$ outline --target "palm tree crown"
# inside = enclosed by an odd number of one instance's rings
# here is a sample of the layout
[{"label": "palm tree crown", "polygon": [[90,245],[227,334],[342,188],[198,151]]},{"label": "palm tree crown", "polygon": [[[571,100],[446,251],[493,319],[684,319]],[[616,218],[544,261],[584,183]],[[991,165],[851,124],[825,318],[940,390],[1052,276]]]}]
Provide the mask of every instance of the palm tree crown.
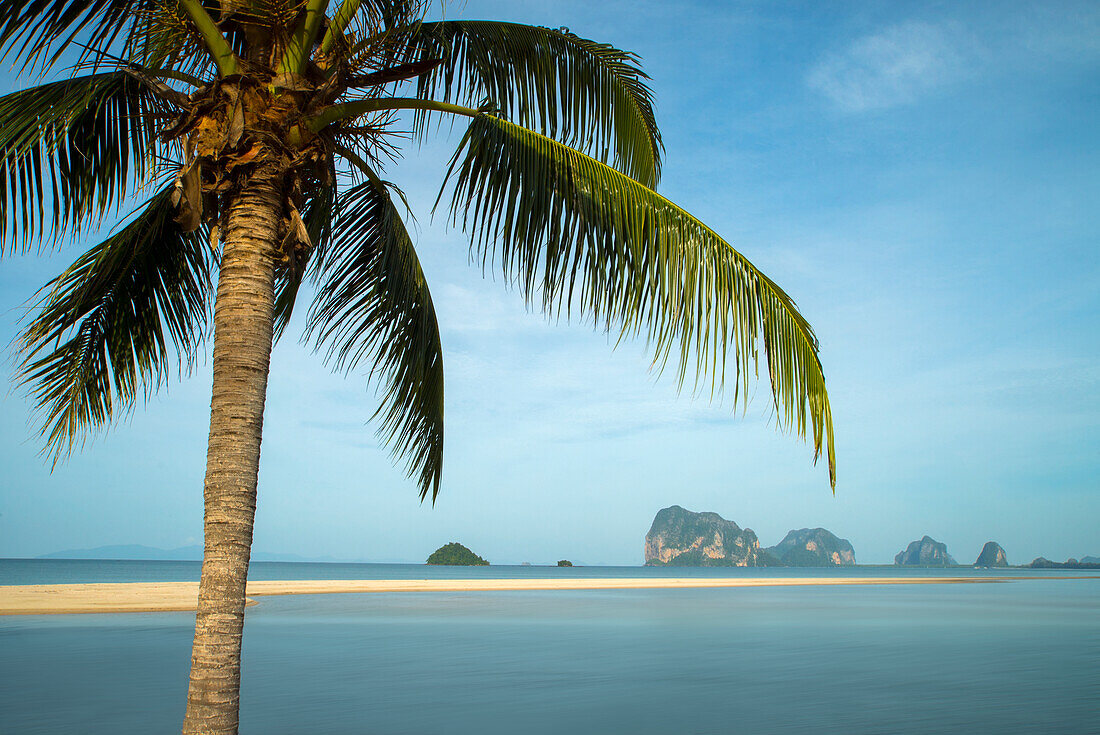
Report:
[{"label": "palm tree crown", "polygon": [[77,69],[93,71],[0,98],[0,248],[8,252],[81,234],[116,212],[130,197],[146,197],[125,226],[86,253],[43,290],[39,310],[23,335],[25,381],[34,387],[48,447],[56,456],[167,378],[174,352],[188,362],[206,334],[209,299],[228,202],[265,160],[287,171],[284,237],[278,248],[276,330],[285,327],[304,276],[317,282],[306,331],[339,370],[366,364],[384,385],[381,430],[427,494],[439,492],[443,440],[443,362],[431,297],[393,196],[401,191],[381,177],[399,141],[395,127],[399,111],[412,111],[412,134],[419,139],[444,115],[471,119],[449,171],[452,215],[472,236],[474,253],[546,310],[565,310],[607,329],[647,336],[660,363],[673,356],[682,382],[688,370],[720,387],[731,357],[739,393],[757,373],[758,349],[763,349],[779,419],[828,453],[831,478],[834,471],[828,399],[812,330],[783,291],[710,229],[653,190],[660,176],[662,147],[647,81],[634,55],[560,30],[489,21],[422,21],[423,3],[398,0],[344,0],[329,18],[325,1],[251,0],[217,3],[196,0],[3,0],[0,4],[0,41],[33,71],[78,53]]},{"label": "palm tree crown", "polygon": [[[122,224],[43,288],[21,338],[23,374],[39,409],[46,448],[55,460],[191,364],[213,328],[213,389],[204,501],[205,545],[185,732],[236,732],[241,639],[271,341],[286,328],[305,278],[314,282],[305,333],[336,370],[366,369],[380,387],[379,431],[427,497],[439,493],[443,457],[444,359],[432,299],[402,214],[403,194],[385,175],[404,136],[420,140],[442,121],[469,121],[443,180],[450,216],[471,238],[472,255],[548,313],[576,317],[624,337],[645,337],[659,366],[673,365],[680,382],[719,392],[731,372],[735,403],[746,402],[762,353],[778,420],[827,456],[830,482],[835,485],[832,419],[814,332],[785,292],[712,230],[657,192],[663,149],[647,78],[634,54],[557,29],[487,21],[426,21],[424,0],[289,0],[0,0],[0,50],[42,83],[0,98],[0,255],[71,242],[127,211]],[[44,81],[61,61],[73,65],[72,76]]]}]

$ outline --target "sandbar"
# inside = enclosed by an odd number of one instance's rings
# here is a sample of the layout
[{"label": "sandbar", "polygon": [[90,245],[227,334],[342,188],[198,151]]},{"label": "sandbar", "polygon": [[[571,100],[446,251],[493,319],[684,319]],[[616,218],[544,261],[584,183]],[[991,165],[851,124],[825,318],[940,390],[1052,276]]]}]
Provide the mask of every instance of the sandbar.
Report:
[{"label": "sandbar", "polygon": [[[256,604],[254,598],[263,596],[350,593],[482,592],[570,590],[689,589],[753,587],[886,585],[995,583],[1024,579],[1020,577],[942,577],[827,577],[661,578],[588,578],[344,580],[250,581],[247,586],[248,604]],[[137,583],[102,583],[0,586],[0,615],[20,615],[192,611],[196,607],[198,582]]]}]

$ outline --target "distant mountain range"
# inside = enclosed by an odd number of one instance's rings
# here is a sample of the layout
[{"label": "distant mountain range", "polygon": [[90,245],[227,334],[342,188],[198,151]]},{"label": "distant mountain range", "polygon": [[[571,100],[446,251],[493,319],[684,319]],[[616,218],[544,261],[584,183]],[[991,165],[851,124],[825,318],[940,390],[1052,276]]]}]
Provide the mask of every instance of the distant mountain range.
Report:
[{"label": "distant mountain range", "polygon": [[[110,545],[91,548],[61,550],[38,556],[37,559],[109,560],[202,561],[203,548],[200,544],[170,549],[166,549],[137,544],[126,545]],[[342,559],[329,556],[309,557],[295,554],[253,551],[251,560],[261,562],[343,563],[416,564],[424,564],[422,560],[410,558],[350,559]],[[556,566],[556,561],[542,561],[535,564],[539,566]],[[585,562],[577,560],[573,562],[575,566],[592,566]],[[519,562],[506,562],[502,565],[519,565]]]},{"label": "distant mountain range", "polygon": [[36,557],[42,559],[98,559],[121,560],[183,560],[190,561],[201,560],[203,552],[203,547],[198,545],[169,549],[164,549],[134,544],[128,545],[112,545],[81,549],[71,549],[54,552]]},{"label": "distant mountain range", "polygon": [[[201,561],[203,554],[203,546],[195,545],[170,549],[165,549],[134,544],[128,545],[113,545],[82,549],[72,549],[54,552],[36,557],[42,559],[76,559]],[[293,554],[254,551],[251,557],[253,561],[304,562],[349,562],[329,556],[319,557],[309,557]]]}]

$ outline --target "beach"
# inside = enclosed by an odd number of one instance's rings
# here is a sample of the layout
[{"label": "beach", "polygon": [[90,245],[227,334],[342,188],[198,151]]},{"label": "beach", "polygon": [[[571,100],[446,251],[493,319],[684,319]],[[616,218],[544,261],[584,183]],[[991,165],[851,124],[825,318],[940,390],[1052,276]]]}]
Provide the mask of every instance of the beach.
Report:
[{"label": "beach", "polygon": [[[556,590],[704,589],[709,588],[879,585],[908,585],[997,583],[1017,580],[1021,577],[801,577],[683,578],[419,579],[353,580],[261,580],[248,582],[249,604],[256,604],[255,598],[267,596],[365,593],[551,591]],[[188,611],[196,609],[198,582],[139,582],[135,583],[98,583],[0,586],[0,615],[25,615]]]}]

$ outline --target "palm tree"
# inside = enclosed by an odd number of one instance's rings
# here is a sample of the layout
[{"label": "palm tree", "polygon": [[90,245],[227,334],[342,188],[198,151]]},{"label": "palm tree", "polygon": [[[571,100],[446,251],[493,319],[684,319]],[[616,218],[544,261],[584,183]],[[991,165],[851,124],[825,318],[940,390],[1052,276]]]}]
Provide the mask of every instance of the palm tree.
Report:
[{"label": "palm tree", "polygon": [[[22,376],[39,410],[46,453],[55,461],[193,363],[213,325],[213,389],[205,487],[205,542],[184,733],[237,732],[240,651],[266,388],[272,343],[288,324],[303,279],[315,283],[304,332],[334,369],[365,367],[380,387],[379,432],[419,486],[421,500],[439,493],[443,443],[443,360],[432,300],[399,206],[404,195],[382,175],[405,135],[419,141],[445,120],[468,124],[446,173],[450,217],[471,236],[471,255],[548,313],[582,319],[622,337],[645,336],[659,366],[673,365],[682,385],[691,372],[697,388],[720,393],[732,361],[735,404],[745,401],[763,352],[778,421],[827,453],[831,483],[835,484],[831,415],[814,333],[786,293],[704,224],[656,192],[663,150],[646,77],[635,55],[558,29],[485,21],[424,21],[425,1],[398,0],[271,0],[0,0],[0,45],[39,85],[0,98],[0,251],[6,255],[73,242],[130,209],[127,219],[41,290],[21,338]],[[72,75],[46,82],[59,63],[73,67]]]}]

